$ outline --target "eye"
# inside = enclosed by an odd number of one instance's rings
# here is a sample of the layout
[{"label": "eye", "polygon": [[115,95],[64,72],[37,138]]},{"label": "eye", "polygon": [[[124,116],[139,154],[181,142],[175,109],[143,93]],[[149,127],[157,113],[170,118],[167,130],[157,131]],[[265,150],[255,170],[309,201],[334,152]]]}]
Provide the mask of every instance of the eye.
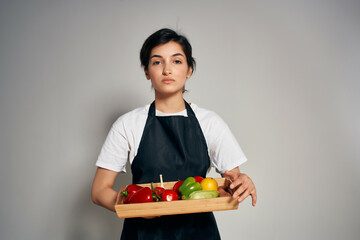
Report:
[{"label": "eye", "polygon": [[158,65],[162,63],[159,61],[155,61],[151,64],[154,65]]},{"label": "eye", "polygon": [[183,62],[180,60],[175,60],[174,63],[177,64],[181,64]]}]

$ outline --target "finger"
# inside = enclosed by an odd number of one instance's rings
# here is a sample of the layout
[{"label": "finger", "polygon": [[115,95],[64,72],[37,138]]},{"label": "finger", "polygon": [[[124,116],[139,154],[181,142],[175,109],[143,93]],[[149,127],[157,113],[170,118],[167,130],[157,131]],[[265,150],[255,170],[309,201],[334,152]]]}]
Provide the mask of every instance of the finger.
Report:
[{"label": "finger", "polygon": [[249,185],[249,177],[248,179],[247,175],[240,175],[240,176],[233,180],[233,181],[230,186],[231,189],[233,189],[237,186],[242,185]]},{"label": "finger", "polygon": [[242,196],[241,194],[238,200],[239,204],[240,203],[247,198],[250,194],[250,192],[246,190],[246,191],[242,193]]},{"label": "finger", "polygon": [[254,189],[253,185],[250,184],[252,183],[247,182],[245,183],[244,183],[239,186],[238,187],[234,193],[233,196],[235,199],[239,196],[243,196],[245,192],[248,192],[250,194],[252,193]]},{"label": "finger", "polygon": [[257,201],[257,195],[256,191],[255,191],[251,193],[252,201],[252,205],[255,206]]},{"label": "finger", "polygon": [[233,198],[235,199],[239,197],[240,195],[244,193],[247,188],[247,186],[246,186],[242,184],[243,185],[238,186],[238,187],[234,193],[233,194]]},{"label": "finger", "polygon": [[229,188],[230,186],[230,189],[234,189],[242,185],[243,184],[241,180],[239,179],[238,179],[234,181],[230,184]]},{"label": "finger", "polygon": [[254,186],[250,181],[239,186],[239,188],[234,192],[233,197],[235,199],[239,196],[244,200],[249,195],[255,191],[255,195],[256,193],[256,191]]},{"label": "finger", "polygon": [[238,199],[239,204],[240,203],[244,200],[250,195],[252,198],[252,205],[255,206],[257,201],[257,196],[255,188],[253,191],[249,191],[249,189],[245,189],[247,190],[243,192]]}]

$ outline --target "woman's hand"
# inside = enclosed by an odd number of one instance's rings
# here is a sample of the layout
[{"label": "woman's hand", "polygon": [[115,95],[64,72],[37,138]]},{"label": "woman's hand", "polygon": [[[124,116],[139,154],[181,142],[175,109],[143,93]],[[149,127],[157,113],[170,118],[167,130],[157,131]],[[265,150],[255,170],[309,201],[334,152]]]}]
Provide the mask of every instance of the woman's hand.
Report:
[{"label": "woman's hand", "polygon": [[230,185],[230,189],[236,189],[233,194],[232,198],[237,199],[238,197],[238,202],[240,203],[250,195],[251,195],[252,199],[252,205],[254,206],[256,205],[257,197],[256,189],[254,184],[252,180],[246,174],[240,173],[240,171],[238,167],[237,167],[233,169],[224,173],[223,176],[224,177],[226,176],[230,178],[232,182]]}]

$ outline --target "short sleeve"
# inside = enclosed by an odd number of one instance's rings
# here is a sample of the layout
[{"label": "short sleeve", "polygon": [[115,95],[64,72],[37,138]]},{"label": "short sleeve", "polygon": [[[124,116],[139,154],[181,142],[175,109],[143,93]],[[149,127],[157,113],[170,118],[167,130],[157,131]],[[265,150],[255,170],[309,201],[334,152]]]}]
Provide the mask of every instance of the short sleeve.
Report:
[{"label": "short sleeve", "polygon": [[126,165],[128,158],[129,152],[130,150],[128,142],[125,136],[125,133],[121,131],[122,129],[116,128],[113,126],[109,132],[100,152],[97,162],[96,161],[96,166],[111,170],[117,172],[126,172]]},{"label": "short sleeve", "polygon": [[219,116],[214,123],[214,130],[212,134],[216,134],[209,139],[209,153],[212,164],[217,170],[219,173],[223,174],[226,170],[230,170],[241,165],[242,164],[247,161],[245,156],[236,139],[227,125]]},{"label": "short sleeve", "polygon": [[216,168],[216,171],[222,174],[227,170],[230,170],[241,165],[242,164],[247,161],[247,159],[233,134],[226,123],[215,112],[199,108],[196,105],[197,115],[198,119],[204,135],[208,147],[208,151],[210,158],[212,167]]}]

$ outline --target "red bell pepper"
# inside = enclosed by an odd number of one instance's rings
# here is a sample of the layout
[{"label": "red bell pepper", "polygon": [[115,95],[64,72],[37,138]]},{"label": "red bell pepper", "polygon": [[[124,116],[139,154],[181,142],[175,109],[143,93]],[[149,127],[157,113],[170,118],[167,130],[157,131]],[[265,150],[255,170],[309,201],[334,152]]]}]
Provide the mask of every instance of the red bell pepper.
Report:
[{"label": "red bell pepper", "polygon": [[179,188],[182,184],[184,181],[179,181],[175,183],[173,187],[173,191],[174,191],[178,194],[176,195],[180,195]]},{"label": "red bell pepper", "polygon": [[195,176],[194,178],[196,182],[202,183],[201,182],[204,178],[200,176]]},{"label": "red bell pepper", "polygon": [[139,203],[154,202],[153,197],[151,189],[148,187],[144,187],[134,193],[129,200],[129,202],[130,204],[135,203]]},{"label": "red bell pepper", "polygon": [[143,188],[144,187],[139,186],[135,184],[131,184],[127,186],[126,190],[121,193],[126,197],[124,200],[124,204],[125,204],[129,203],[129,199],[131,198],[134,193]]}]

